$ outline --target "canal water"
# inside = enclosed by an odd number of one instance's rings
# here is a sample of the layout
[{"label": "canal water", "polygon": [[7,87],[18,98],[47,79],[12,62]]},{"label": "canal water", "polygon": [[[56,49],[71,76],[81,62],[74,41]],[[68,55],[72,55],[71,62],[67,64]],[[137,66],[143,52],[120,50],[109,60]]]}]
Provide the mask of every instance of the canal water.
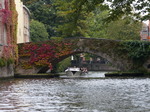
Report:
[{"label": "canal water", "polygon": [[150,78],[105,78],[103,72],[90,72],[89,74],[80,78],[65,78],[65,76],[61,78],[51,79],[42,78],[40,79],[18,79],[0,80],[0,112],[150,112]]}]

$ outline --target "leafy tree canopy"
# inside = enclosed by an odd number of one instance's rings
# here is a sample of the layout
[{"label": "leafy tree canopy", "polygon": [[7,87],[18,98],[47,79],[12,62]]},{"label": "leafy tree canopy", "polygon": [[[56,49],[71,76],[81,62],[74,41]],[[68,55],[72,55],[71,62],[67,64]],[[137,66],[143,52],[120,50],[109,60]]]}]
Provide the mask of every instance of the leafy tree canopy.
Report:
[{"label": "leafy tree canopy", "polygon": [[31,17],[32,19],[37,20],[43,23],[45,26],[49,34],[49,39],[52,36],[56,36],[56,33],[54,28],[57,24],[57,17],[55,7],[51,4],[53,4],[53,0],[24,0],[24,4],[28,7],[31,13]]},{"label": "leafy tree canopy", "polygon": [[[97,8],[95,7],[99,7],[101,11],[108,10],[108,14],[103,19],[105,23],[108,23],[112,21],[118,20],[121,18],[129,17],[134,19],[135,20],[143,20],[148,19],[150,18],[149,9],[150,2],[147,0],[106,0],[79,0],[81,1],[75,0],[55,0],[55,5],[57,8],[57,14],[65,19],[64,20],[59,26],[58,25],[57,31],[61,32],[64,37],[75,36],[84,36],[84,35],[88,36],[86,32],[88,32],[87,29],[88,26],[84,20],[86,20],[89,16],[90,18],[90,12],[94,11]],[[100,32],[104,34],[106,32]],[[82,24],[81,22],[82,20]],[[146,15],[143,15],[144,14]],[[79,32],[76,32],[77,31]]]},{"label": "leafy tree canopy", "polygon": [[35,42],[39,41],[43,41],[48,40],[48,36],[49,36],[45,27],[44,24],[36,20],[31,20],[30,27],[30,33],[31,41]]},{"label": "leafy tree canopy", "polygon": [[[62,3],[63,5],[66,1],[70,7],[67,8],[72,9],[72,13],[73,12],[76,14],[83,10],[91,11],[91,10],[95,9],[96,6],[101,6],[102,8],[107,5],[108,6],[110,11],[109,12],[109,17],[108,15],[107,20],[113,20],[125,15],[127,15],[134,16],[135,18],[143,20],[148,19],[150,18],[150,1],[148,0],[79,0],[81,1],[77,0],[66,0],[60,1],[62,0],[57,0],[58,2],[57,3],[63,6]],[[141,16],[142,15],[144,16]]]},{"label": "leafy tree canopy", "polygon": [[119,40],[139,40],[140,38],[140,31],[142,26],[141,22],[137,21],[134,21],[133,18],[129,17],[127,17],[121,18],[116,21],[111,22],[107,24],[104,24],[103,21],[104,18],[107,17],[108,13],[108,11],[103,11],[101,12],[97,7],[95,11],[93,14],[93,16],[88,19],[89,23],[88,21],[90,28],[89,26],[90,32],[88,33],[91,38],[105,38]]},{"label": "leafy tree canopy", "polygon": [[[103,25],[102,21],[104,20],[105,23],[109,23],[113,25],[110,27],[109,25],[108,29],[112,27],[114,24],[110,22],[113,21],[118,20],[122,23],[116,22],[115,22],[118,27],[124,26],[122,22],[125,21],[120,19],[121,18],[126,18],[126,16],[130,16],[129,17],[134,19],[135,20],[145,20],[150,18],[150,13],[149,15],[150,9],[150,1],[148,0],[24,0],[24,3],[28,6],[32,13],[32,18],[33,18],[45,24],[45,25],[50,37],[52,36],[73,37],[79,36],[90,37],[95,34],[97,38],[99,34],[102,37],[107,37],[105,27],[102,27]],[[94,16],[93,15],[93,10],[95,14],[95,10],[98,6],[101,10],[97,12],[98,16],[100,16],[98,13],[100,13],[105,10],[107,9],[107,15],[106,13],[104,17],[101,16],[103,18],[97,17],[98,21],[96,19],[95,23],[88,21],[89,17],[96,17]],[[98,27],[102,29],[101,31],[95,30],[99,28]],[[89,33],[89,32],[93,31],[93,34]],[[91,29],[91,24],[93,29]],[[125,28],[128,29],[132,29],[130,28]]]},{"label": "leafy tree canopy", "polygon": [[75,13],[80,12],[83,6],[85,7],[87,11],[91,11],[91,10],[95,9],[96,6],[100,6],[102,7],[106,5],[109,6],[109,10],[110,8],[108,19],[110,20],[114,20],[114,18],[119,18],[120,16],[127,15],[133,16],[139,19],[144,20],[148,20],[150,17],[150,0],[23,0],[24,4],[26,5],[30,5],[36,2],[42,1],[43,2],[46,4],[51,4],[51,3],[56,1],[57,5],[62,5],[63,7],[65,2],[66,3],[71,7],[67,7],[70,9],[74,9],[73,12]]},{"label": "leafy tree canopy", "polygon": [[148,20],[150,17],[150,1],[148,0],[107,0],[107,3],[109,3],[108,5],[110,6],[110,10],[108,20],[114,20],[114,18],[118,18],[123,16],[126,15],[134,17],[135,19],[142,20]]},{"label": "leafy tree canopy", "polygon": [[140,40],[140,32],[142,25],[140,22],[136,21],[137,22],[133,21],[133,19],[131,18],[123,18],[125,19],[120,19],[117,21],[112,22],[108,25],[107,30],[107,36],[109,37],[106,37],[110,39],[123,40]]},{"label": "leafy tree canopy", "polygon": [[42,1],[46,4],[51,4],[52,2],[52,0],[22,0],[25,5],[30,5],[35,3],[38,2]]},{"label": "leafy tree canopy", "polygon": [[87,11],[87,7],[85,7],[84,2],[86,1],[80,0],[82,1],[70,0],[65,0],[63,1],[59,0],[55,0],[54,6],[55,4],[57,11],[57,15],[62,18],[63,18],[60,23],[56,29],[56,31],[60,32],[60,35],[63,37],[78,37],[76,36],[80,37],[83,36],[87,37],[88,28],[86,19],[90,16],[91,16],[91,13]]}]

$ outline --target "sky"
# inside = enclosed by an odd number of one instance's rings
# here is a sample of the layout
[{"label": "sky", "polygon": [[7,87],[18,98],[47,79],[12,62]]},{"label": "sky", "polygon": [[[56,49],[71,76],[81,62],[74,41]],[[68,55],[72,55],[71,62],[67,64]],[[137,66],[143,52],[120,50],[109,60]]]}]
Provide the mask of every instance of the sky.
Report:
[{"label": "sky", "polygon": [[145,21],[142,21],[148,25],[149,24],[149,20]]}]

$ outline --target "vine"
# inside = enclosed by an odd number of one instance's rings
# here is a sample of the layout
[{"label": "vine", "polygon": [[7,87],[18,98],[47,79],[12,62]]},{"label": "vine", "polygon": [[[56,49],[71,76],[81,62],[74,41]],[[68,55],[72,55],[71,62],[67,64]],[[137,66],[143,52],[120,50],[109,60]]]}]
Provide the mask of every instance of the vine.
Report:
[{"label": "vine", "polygon": [[[0,10],[0,15],[2,18],[1,24],[2,24],[1,28],[1,32],[4,32],[4,29],[6,29],[6,36],[8,37],[6,37],[7,42],[5,42],[7,43],[3,42],[5,44],[1,47],[3,47],[2,54],[0,60],[0,66],[4,66],[5,64],[2,63],[5,61],[5,63],[10,64],[15,62],[13,61],[9,61],[12,60],[16,59],[14,55],[15,54],[17,54],[13,51],[15,51],[14,48],[16,48],[16,39],[15,39],[16,37],[15,32],[16,34],[16,29],[17,21],[13,21],[17,19],[16,17],[17,13],[15,9],[15,5],[14,0],[5,0],[4,2],[5,8]],[[4,42],[5,38],[2,38],[2,39]]]},{"label": "vine", "polygon": [[0,58],[0,67],[3,67],[11,64],[14,63],[14,60],[11,58],[6,59],[2,58]]},{"label": "vine", "polygon": [[61,40],[53,40],[49,41],[36,43],[30,43],[20,44],[19,47],[19,58],[25,57],[29,58],[29,61],[22,61],[21,63],[23,68],[26,69],[32,68],[32,66],[40,67],[43,66],[48,66],[51,70],[52,68],[52,63],[51,63],[54,59],[58,59],[63,56],[65,56],[74,52],[73,50],[75,49],[76,43],[75,41],[71,42],[69,42]]},{"label": "vine", "polygon": [[18,22],[17,17],[18,19],[18,14],[16,10],[16,6],[14,0],[10,0],[10,9],[12,13],[12,19],[11,17],[12,21],[11,32],[10,30],[11,34],[12,39],[11,37],[12,41],[11,39],[12,45],[13,55],[13,59],[14,59],[17,65],[18,61],[18,53],[17,38],[17,28]]},{"label": "vine", "polygon": [[118,47],[116,48],[118,52],[119,53],[123,53],[120,55],[124,55],[125,58],[131,60],[132,62],[132,64],[130,68],[131,71],[141,71],[143,72],[148,71],[144,68],[143,64],[149,59],[150,53],[150,42],[146,41],[121,41],[120,43],[120,47]]},{"label": "vine", "polygon": [[125,41],[121,43],[122,47],[122,49],[126,50],[128,57],[130,57],[130,58],[134,60],[132,61],[139,61],[143,60],[143,61],[148,59],[148,58],[150,54],[150,42],[144,41]]}]

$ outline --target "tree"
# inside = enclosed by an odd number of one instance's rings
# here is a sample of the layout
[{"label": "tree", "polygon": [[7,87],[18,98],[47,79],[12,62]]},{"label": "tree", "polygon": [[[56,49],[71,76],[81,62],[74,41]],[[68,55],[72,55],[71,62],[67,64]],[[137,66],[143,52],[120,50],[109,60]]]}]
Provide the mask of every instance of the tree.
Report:
[{"label": "tree", "polygon": [[55,28],[57,24],[57,22],[59,18],[57,18],[55,7],[53,5],[53,0],[24,0],[24,4],[27,5],[27,6],[29,9],[31,13],[31,18],[35,20],[39,20],[38,21],[43,23],[44,24],[46,28],[48,33],[49,33],[49,38],[53,36],[56,36],[57,35],[57,31],[56,33]]},{"label": "tree", "polygon": [[30,5],[40,1],[46,2],[44,3],[48,4],[52,3],[53,0],[22,0],[25,5]]},{"label": "tree", "polygon": [[133,21],[133,19],[131,18],[123,18],[122,20],[122,18],[118,20],[113,22],[109,23],[107,29],[107,33],[108,37],[107,37],[108,39],[123,40],[140,40],[140,32],[142,25],[141,23],[137,21]]},{"label": "tree", "polygon": [[35,3],[36,2],[40,0],[22,0],[24,5],[27,5]]},{"label": "tree", "polygon": [[31,41],[35,42],[39,41],[43,41],[48,40],[48,36],[49,36],[47,31],[43,23],[40,22],[36,20],[31,20],[30,27],[30,33]]},{"label": "tree", "polygon": [[[56,0],[55,3],[56,6],[58,10],[57,14],[63,18],[62,24],[61,24],[57,27],[57,31],[61,32],[61,36],[62,35],[66,37],[81,36],[88,36],[88,25],[86,21],[85,21],[89,16],[90,12],[94,11],[97,8],[95,7],[99,7],[101,10],[102,11],[107,9],[108,11],[108,16],[107,14],[105,18],[101,19],[103,21],[106,23],[117,20],[121,21],[120,17],[121,18],[124,18],[129,17],[134,19],[132,20],[138,20],[149,19],[149,7],[150,3],[149,1],[145,1],[141,2],[141,0],[79,0],[81,1],[75,0],[66,0],[60,1],[62,0]],[[141,16],[141,12],[142,14],[143,12],[147,12],[148,13],[144,15],[146,16]],[[101,33],[105,38],[105,32],[98,32]],[[143,11],[138,11],[141,10]],[[133,23],[132,25],[134,26]]]},{"label": "tree", "polygon": [[[128,16],[134,19],[134,20],[138,20],[149,19],[150,14],[149,13],[149,7],[150,3],[148,0],[144,0],[142,3],[141,0],[79,0],[81,1],[75,0],[26,0],[23,2],[25,2],[32,13],[32,18],[41,22],[45,24],[45,28],[46,27],[50,37],[62,36],[63,37],[82,37],[80,36],[89,37],[89,36],[98,37],[99,35],[103,38],[107,37],[106,36],[106,31],[104,26],[102,22],[108,23],[112,21],[114,21],[118,19],[120,22],[120,18],[125,18]],[[87,19],[94,14],[93,13],[97,7],[101,9],[99,13],[107,9],[107,15],[98,21],[92,22],[91,21],[89,25],[89,21],[87,21]],[[143,12],[147,12],[144,16],[140,16],[141,12],[142,14]],[[101,15],[97,15],[93,17],[99,18],[96,16],[100,16]],[[87,32],[92,31],[93,31],[93,34]],[[96,30],[97,28],[101,29],[103,30]],[[93,29],[90,28],[93,23],[92,27]],[[98,32],[95,33],[94,30]]]},{"label": "tree", "polygon": [[[121,16],[128,15],[136,17],[137,19],[144,20],[148,20],[150,17],[150,1],[148,0],[79,0],[81,1],[77,0],[53,0],[55,1],[57,1],[57,3],[63,6],[63,4],[61,3],[65,2],[72,6],[74,5],[75,6],[71,8],[74,10],[74,13],[79,12],[83,10],[81,7],[84,6],[84,9],[88,10],[86,11],[91,11],[95,9],[95,7],[99,6],[103,7],[105,5],[109,6],[109,15],[107,19],[108,20],[113,20],[117,18],[120,18]],[[25,4],[31,4],[40,0],[23,0]],[[41,0],[45,2],[48,1],[52,1],[52,0]],[[144,16],[141,16],[142,15]]]},{"label": "tree", "polygon": [[133,17],[134,19],[141,20],[149,20],[150,16],[150,1],[148,0],[107,0],[107,2],[109,2],[110,9],[108,19],[107,17],[108,22],[109,20],[113,20],[117,18],[119,18],[126,15],[127,16]]},{"label": "tree", "polygon": [[90,15],[89,11],[88,13],[86,7],[83,5],[85,1],[85,0],[78,1],[74,0],[65,0],[61,1],[59,0],[55,0],[54,6],[55,5],[57,9],[57,15],[62,18],[63,18],[62,20],[56,29],[59,33],[60,31],[61,36],[66,37],[75,37],[79,36],[77,37],[85,36],[87,37],[88,28],[86,19],[90,16]]},{"label": "tree", "polygon": [[97,7],[95,11],[94,9],[93,15],[90,17],[89,17],[87,21],[88,21],[89,26],[89,30],[88,34],[90,38],[108,38],[107,31],[107,24],[104,24],[104,23],[103,19],[107,17],[108,13],[108,11],[102,11],[98,8]]},{"label": "tree", "polygon": [[93,16],[88,20],[89,22],[90,29],[89,36],[95,38],[103,38],[119,40],[139,40],[140,38],[140,31],[142,26],[141,22],[135,21],[130,17],[129,19],[129,17],[121,18],[115,21],[105,24],[103,23],[103,19],[107,17],[108,13],[108,11],[101,11],[97,8],[94,12]]},{"label": "tree", "polygon": [[[128,16],[135,18],[133,19],[144,20],[148,20],[150,17],[150,1],[148,0],[79,0],[81,1],[75,0],[63,0],[65,1],[56,0],[59,1],[58,3],[62,3],[62,7],[63,7],[63,3],[61,2],[66,2],[70,5],[68,6],[74,6],[72,7],[68,7],[68,11],[70,9],[73,11],[69,14],[74,13],[74,15],[79,15],[81,11],[89,11],[89,12],[94,10],[97,6],[100,6],[102,9],[108,6],[107,8],[109,8],[109,14],[106,20],[106,22],[109,22],[121,18],[119,17]],[[77,17],[76,19],[78,19]]]}]

